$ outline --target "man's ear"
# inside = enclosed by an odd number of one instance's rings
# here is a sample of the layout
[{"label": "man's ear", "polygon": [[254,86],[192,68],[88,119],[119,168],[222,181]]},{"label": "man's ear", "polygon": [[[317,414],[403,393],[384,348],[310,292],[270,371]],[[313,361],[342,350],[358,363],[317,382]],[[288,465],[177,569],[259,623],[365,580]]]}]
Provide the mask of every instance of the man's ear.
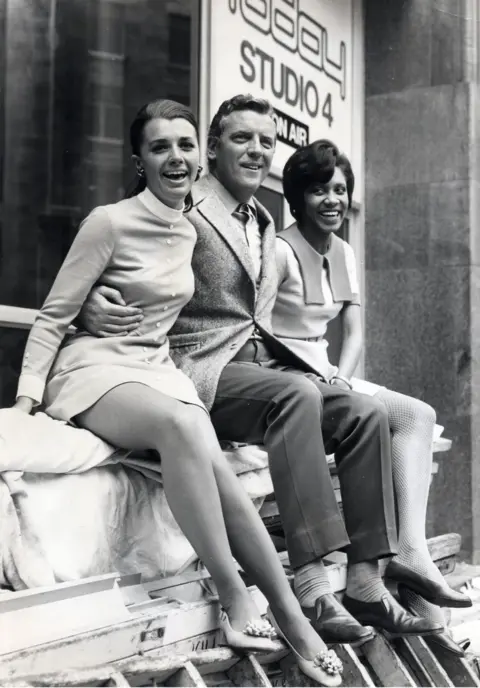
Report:
[{"label": "man's ear", "polygon": [[217,139],[210,139],[207,144],[207,157],[209,161],[212,161],[216,159],[216,155],[217,143],[218,143]]}]

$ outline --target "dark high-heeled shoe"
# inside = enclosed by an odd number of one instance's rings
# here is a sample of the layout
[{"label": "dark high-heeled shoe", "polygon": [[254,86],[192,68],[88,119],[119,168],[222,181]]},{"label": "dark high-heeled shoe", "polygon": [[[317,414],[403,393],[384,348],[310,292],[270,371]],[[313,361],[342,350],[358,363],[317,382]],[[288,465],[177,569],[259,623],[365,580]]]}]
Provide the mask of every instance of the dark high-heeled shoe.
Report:
[{"label": "dark high-heeled shoe", "polygon": [[419,617],[414,616],[405,610],[389,593],[385,593],[378,602],[366,602],[350,598],[345,594],[343,598],[343,605],[354,617],[364,625],[369,625],[387,632],[394,637],[399,637],[413,635],[423,635],[441,632],[443,628],[441,624]]},{"label": "dark high-heeled shoe", "polygon": [[[459,657],[465,657],[465,650],[469,647],[470,642],[467,638],[460,643],[456,643],[445,628],[442,632],[424,637],[427,642],[443,649]],[[415,616],[419,616],[417,612],[411,608],[408,597],[409,589],[402,585],[398,585],[398,595],[402,606]]]},{"label": "dark high-heeled shoe", "polygon": [[464,594],[454,590],[449,587],[445,581],[443,585],[420,574],[399,563],[392,560],[388,564],[385,575],[391,580],[406,587],[415,592],[431,603],[441,607],[450,607],[461,608],[473,606],[471,598]]}]

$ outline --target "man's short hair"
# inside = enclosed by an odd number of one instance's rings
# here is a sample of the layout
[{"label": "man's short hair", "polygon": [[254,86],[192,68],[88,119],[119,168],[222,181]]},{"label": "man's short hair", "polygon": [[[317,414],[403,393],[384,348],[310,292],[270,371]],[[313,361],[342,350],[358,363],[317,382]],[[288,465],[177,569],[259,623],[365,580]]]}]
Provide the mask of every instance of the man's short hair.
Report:
[{"label": "man's short hair", "polygon": [[[223,131],[224,123],[224,119],[233,112],[247,110],[251,110],[260,114],[265,114],[273,117],[274,110],[270,102],[265,99],[255,97],[251,94],[240,94],[224,101],[220,106],[212,120],[209,128],[207,142],[207,150],[215,146]],[[215,167],[216,161],[209,158],[208,161],[209,170],[212,171]]]}]

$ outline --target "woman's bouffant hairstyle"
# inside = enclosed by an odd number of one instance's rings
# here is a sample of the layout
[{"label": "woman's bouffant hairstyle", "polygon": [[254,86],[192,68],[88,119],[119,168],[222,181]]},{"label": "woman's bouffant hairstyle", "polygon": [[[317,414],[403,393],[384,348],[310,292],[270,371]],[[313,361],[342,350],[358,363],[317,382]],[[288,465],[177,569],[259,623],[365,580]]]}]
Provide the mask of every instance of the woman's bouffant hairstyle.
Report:
[{"label": "woman's bouffant hairstyle", "polygon": [[[159,118],[170,120],[177,119],[185,119],[194,127],[198,140],[199,136],[199,130],[197,121],[192,111],[186,106],[173,100],[163,99],[159,99],[148,103],[139,110],[130,127],[130,141],[132,154],[136,155],[140,155],[140,151],[143,140],[144,128],[149,121]],[[144,176],[139,178],[132,189],[126,193],[125,197],[130,198],[139,194],[146,188],[146,180]],[[190,192],[186,197],[184,211],[187,212],[192,208],[192,200]]]},{"label": "woman's bouffant hairstyle", "polygon": [[351,207],[355,178],[349,159],[339,151],[338,147],[331,141],[323,139],[318,140],[299,149],[290,157],[284,167],[283,174],[283,188],[285,197],[289,205],[291,214],[297,221],[301,221],[304,207],[304,194],[311,184],[316,183],[326,184],[332,179],[336,167],[340,168],[345,176],[349,206]]},{"label": "woman's bouffant hairstyle", "polygon": [[[223,131],[224,123],[224,119],[233,112],[249,110],[262,114],[270,115],[273,119],[274,109],[268,100],[255,97],[250,94],[239,94],[223,102],[212,119],[208,132],[207,145],[208,150],[214,148]],[[215,170],[216,160],[208,158],[208,166],[210,171]]]}]

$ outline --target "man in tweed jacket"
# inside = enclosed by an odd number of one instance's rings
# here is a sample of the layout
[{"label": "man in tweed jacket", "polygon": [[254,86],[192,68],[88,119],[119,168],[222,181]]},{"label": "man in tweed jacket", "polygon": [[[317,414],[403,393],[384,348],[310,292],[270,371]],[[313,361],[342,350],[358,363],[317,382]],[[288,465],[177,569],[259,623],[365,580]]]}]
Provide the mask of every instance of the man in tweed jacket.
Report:
[{"label": "man in tweed jacket", "polygon": [[[385,409],[372,398],[325,384],[270,333],[271,314],[277,291],[274,221],[253,196],[271,168],[276,135],[271,106],[266,101],[239,95],[223,103],[210,125],[208,145],[209,174],[193,187],[193,207],[188,217],[199,234],[194,253],[195,295],[183,310],[169,336],[173,361],[193,380],[212,417],[219,439],[266,445],[270,468],[299,599],[318,631],[328,642],[361,642],[371,637],[371,631],[358,623],[333,596],[322,560],[327,553],[345,548],[349,558],[347,594],[358,603],[359,619],[364,611],[375,624],[401,634],[417,632],[422,621],[402,611],[383,587],[377,560],[395,552],[396,538],[389,430]],[[107,335],[136,328],[136,310],[121,305],[121,296],[101,287],[92,294],[83,311],[82,320],[92,333]],[[325,454],[335,452],[342,492],[345,522],[337,507]],[[288,370],[273,369],[271,359],[279,360]]]}]

